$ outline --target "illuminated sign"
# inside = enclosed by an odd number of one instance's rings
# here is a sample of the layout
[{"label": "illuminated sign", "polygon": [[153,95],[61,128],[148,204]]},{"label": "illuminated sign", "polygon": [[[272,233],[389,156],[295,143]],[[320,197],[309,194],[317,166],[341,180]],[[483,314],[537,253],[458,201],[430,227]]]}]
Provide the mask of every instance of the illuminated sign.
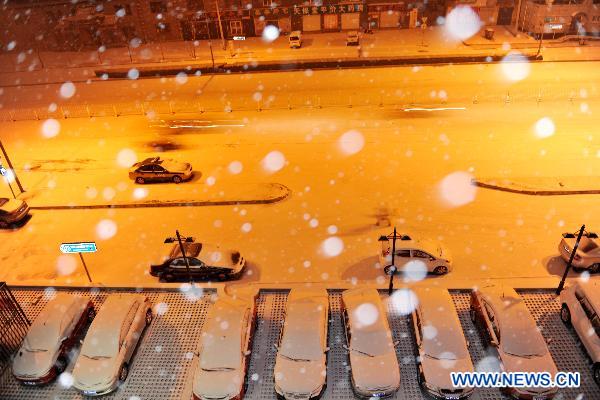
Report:
[{"label": "illuminated sign", "polygon": [[95,242],[74,242],[70,243],[62,243],[60,246],[60,251],[67,254],[74,253],[91,253],[97,251],[97,247]]},{"label": "illuminated sign", "polygon": [[233,40],[237,41],[241,41],[245,40],[245,37],[243,36],[235,36],[234,35]]}]

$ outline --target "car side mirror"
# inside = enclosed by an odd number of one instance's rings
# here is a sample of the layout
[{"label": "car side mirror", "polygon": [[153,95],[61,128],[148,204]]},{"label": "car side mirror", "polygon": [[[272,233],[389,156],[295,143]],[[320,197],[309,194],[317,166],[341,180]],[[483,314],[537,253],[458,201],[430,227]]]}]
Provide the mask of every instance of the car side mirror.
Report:
[{"label": "car side mirror", "polygon": [[83,339],[80,339],[79,342],[80,345],[83,345],[84,341]]},{"label": "car side mirror", "polygon": [[347,351],[350,351],[350,348],[347,346],[349,345],[343,344],[343,348]]},{"label": "car side mirror", "polygon": [[467,340],[466,343],[466,347],[469,348],[470,348],[471,344],[470,346],[470,341]]},{"label": "car side mirror", "polygon": [[63,342],[69,338],[65,336],[66,337],[63,337],[59,340],[62,342]]},{"label": "car side mirror", "polygon": [[328,346],[326,347],[325,348],[325,352],[329,352],[330,351],[330,347]]},{"label": "car side mirror", "polygon": [[273,348],[277,351],[279,351],[279,349],[278,345],[274,344],[273,343]]},{"label": "car side mirror", "polygon": [[490,342],[490,345],[494,347],[498,347],[499,345],[499,343],[494,339],[493,338]]},{"label": "car side mirror", "polygon": [[399,345],[400,345],[400,340],[396,340],[393,342],[393,346],[396,347]]},{"label": "car side mirror", "polygon": [[243,352],[244,356],[249,356],[251,353],[251,351],[249,350],[247,350]]}]

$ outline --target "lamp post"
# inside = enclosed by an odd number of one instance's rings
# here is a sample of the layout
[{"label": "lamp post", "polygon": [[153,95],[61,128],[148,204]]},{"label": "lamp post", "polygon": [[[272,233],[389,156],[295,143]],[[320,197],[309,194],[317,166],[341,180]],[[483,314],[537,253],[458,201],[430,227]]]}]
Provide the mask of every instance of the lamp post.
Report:
[{"label": "lamp post", "polygon": [[222,23],[220,16],[220,11],[218,1],[220,0],[215,0],[217,15],[219,25],[219,29],[222,43],[222,49],[225,50],[226,48],[223,30]]},{"label": "lamp post", "polygon": [[536,55],[536,57],[540,55],[542,47],[543,37],[543,36],[545,32],[546,20],[548,8],[550,8],[555,0],[546,0],[546,4],[547,6],[542,19],[541,26],[540,37],[538,49]]},{"label": "lamp post", "polygon": [[[392,243],[392,252],[391,263],[389,266],[390,277],[388,289],[388,295],[391,295],[393,291],[393,281],[396,270],[395,259],[396,241],[398,237],[396,227],[394,227],[392,238],[393,242]],[[382,235],[379,239],[380,242],[382,242],[382,253],[384,250],[384,246],[385,246],[383,242],[389,242],[389,236]]]},{"label": "lamp post", "polygon": [[212,65],[213,73],[215,69],[215,63],[212,45],[212,41],[209,24],[208,23],[208,18],[206,18],[205,21],[207,30],[209,47],[211,56]]},{"label": "lamp post", "polygon": [[574,246],[572,251],[564,273],[562,277],[558,287],[556,291],[556,295],[559,295],[563,289],[568,273],[572,265],[572,262],[576,253],[582,236],[585,229],[585,225],[586,224],[582,225],[579,232]]},{"label": "lamp post", "polygon": [[190,284],[194,283],[190,268],[189,261],[186,255],[184,246],[183,245],[183,241],[190,243],[194,241],[194,237],[183,237],[183,240],[178,230],[176,230],[176,237],[169,237],[165,239],[164,243],[173,243],[177,241],[183,258],[186,266],[186,272],[187,272]]},{"label": "lamp post", "polygon": [[[1,139],[0,141],[0,149],[2,152],[6,160],[10,170],[12,173],[21,193],[26,192],[23,188],[11,162],[5,149],[4,145],[3,145]],[[12,192],[12,188],[11,186],[11,190]],[[13,195],[14,197],[14,193],[13,191]],[[8,182],[8,177],[7,180]]]}]

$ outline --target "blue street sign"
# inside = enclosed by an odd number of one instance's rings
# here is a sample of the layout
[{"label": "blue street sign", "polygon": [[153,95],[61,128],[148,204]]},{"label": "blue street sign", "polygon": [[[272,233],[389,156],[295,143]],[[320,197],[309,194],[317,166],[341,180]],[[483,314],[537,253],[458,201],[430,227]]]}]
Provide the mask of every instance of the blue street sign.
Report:
[{"label": "blue street sign", "polygon": [[62,243],[60,246],[60,251],[67,254],[72,253],[89,253],[97,251],[97,247],[95,242],[75,242],[71,243]]},{"label": "blue street sign", "polygon": [[3,176],[5,176],[7,172],[6,168],[0,164],[0,174]]}]

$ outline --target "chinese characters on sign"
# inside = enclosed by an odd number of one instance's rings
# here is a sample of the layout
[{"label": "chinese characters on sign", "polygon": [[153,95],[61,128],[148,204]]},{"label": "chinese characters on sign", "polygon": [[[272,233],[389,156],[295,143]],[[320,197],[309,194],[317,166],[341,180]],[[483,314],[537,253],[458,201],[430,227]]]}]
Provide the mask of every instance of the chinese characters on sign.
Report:
[{"label": "chinese characters on sign", "polygon": [[336,5],[310,6],[305,6],[301,7],[295,6],[293,8],[293,15],[305,15],[328,14],[334,14],[349,13],[362,12],[364,8],[364,4],[338,4]]},{"label": "chinese characters on sign", "polygon": [[289,8],[281,7],[273,7],[271,8],[258,8],[253,11],[255,16],[289,16]]}]

